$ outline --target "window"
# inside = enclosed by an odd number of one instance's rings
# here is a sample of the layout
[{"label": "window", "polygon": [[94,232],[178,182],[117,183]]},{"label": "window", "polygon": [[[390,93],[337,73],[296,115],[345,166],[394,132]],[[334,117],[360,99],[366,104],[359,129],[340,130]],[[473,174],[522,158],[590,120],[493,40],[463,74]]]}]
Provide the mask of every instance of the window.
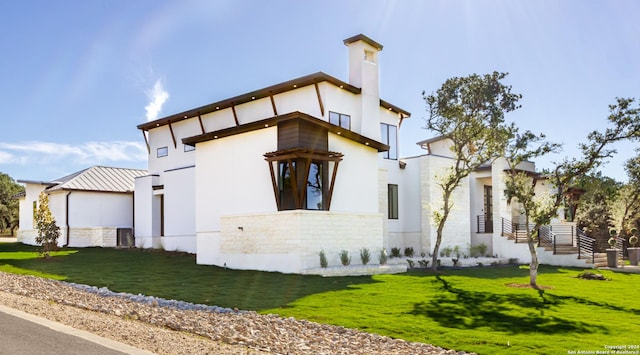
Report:
[{"label": "window", "polygon": [[36,228],[37,224],[36,220],[37,210],[37,201],[33,201],[33,225],[34,229]]},{"label": "window", "polygon": [[388,219],[398,219],[399,214],[398,201],[398,184],[388,184]]},{"label": "window", "polygon": [[334,125],[350,130],[350,115],[343,114],[329,111],[329,122]]},{"label": "window", "polygon": [[388,151],[382,153],[385,159],[391,159],[396,160],[398,159],[397,146],[397,127],[389,124],[381,123],[381,136],[382,142],[390,147]]},{"label": "window", "polygon": [[168,147],[165,146],[157,149],[157,156],[158,158],[168,156]]},{"label": "window", "polygon": [[184,147],[184,152],[188,152],[193,151],[195,150],[195,146],[193,145],[189,145],[185,144]]},{"label": "window", "polygon": [[[278,186],[280,202],[280,210],[287,210],[296,209],[296,206],[304,206],[303,209],[312,210],[325,210],[324,198],[325,194],[325,183],[326,177],[324,173],[324,167],[325,163],[321,161],[311,161],[307,169],[307,159],[297,159],[299,160],[283,161],[279,163],[279,167]],[[304,180],[306,175],[306,182]]]}]

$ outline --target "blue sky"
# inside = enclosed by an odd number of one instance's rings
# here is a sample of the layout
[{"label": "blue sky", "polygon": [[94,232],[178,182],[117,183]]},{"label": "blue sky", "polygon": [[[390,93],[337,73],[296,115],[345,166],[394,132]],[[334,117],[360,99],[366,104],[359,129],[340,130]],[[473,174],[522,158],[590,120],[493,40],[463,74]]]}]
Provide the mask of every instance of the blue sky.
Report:
[{"label": "blue sky", "polygon": [[[539,1],[266,1],[56,0],[9,0],[0,2],[0,171],[16,179],[51,180],[93,165],[146,168],[146,150],[141,132],[135,126],[151,118],[164,116],[319,71],[347,80],[347,50],[341,40],[362,32],[385,46],[380,56],[382,98],[413,113],[401,128],[401,157],[422,154],[415,142],[433,136],[423,128],[426,113],[421,91],[434,92],[448,77],[508,71],[507,83],[524,96],[521,109],[509,116],[522,128],[546,133],[550,140],[564,143],[563,153],[540,160],[540,168],[577,153],[576,147],[591,130],[604,127],[609,106],[618,97],[640,97],[640,1]],[[623,161],[635,152],[632,145],[619,145],[619,154],[603,168],[605,175],[624,180]]]}]

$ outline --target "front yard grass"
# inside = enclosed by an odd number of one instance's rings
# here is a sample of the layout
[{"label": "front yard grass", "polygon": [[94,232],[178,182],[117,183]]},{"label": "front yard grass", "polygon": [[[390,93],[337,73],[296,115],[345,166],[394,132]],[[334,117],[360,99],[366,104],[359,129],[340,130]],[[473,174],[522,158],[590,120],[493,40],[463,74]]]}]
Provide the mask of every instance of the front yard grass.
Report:
[{"label": "front yard grass", "polygon": [[404,274],[330,278],[250,271],[240,271],[208,266],[195,265],[194,255],[135,249],[67,249],[48,261],[36,257],[35,248],[18,244],[0,244],[0,271],[31,274],[103,287],[119,292],[139,293],[172,299],[250,310],[348,327],[407,340],[425,342],[444,347],[487,354],[566,354],[573,351],[597,352],[607,350],[606,346],[624,345],[629,350],[640,343],[637,336],[640,332],[640,275],[602,271],[609,281],[582,280],[576,277],[582,269],[543,266],[540,270],[538,282],[546,288],[541,292],[522,286],[528,284],[528,270],[523,267],[492,267],[445,270],[440,272],[412,271]]}]

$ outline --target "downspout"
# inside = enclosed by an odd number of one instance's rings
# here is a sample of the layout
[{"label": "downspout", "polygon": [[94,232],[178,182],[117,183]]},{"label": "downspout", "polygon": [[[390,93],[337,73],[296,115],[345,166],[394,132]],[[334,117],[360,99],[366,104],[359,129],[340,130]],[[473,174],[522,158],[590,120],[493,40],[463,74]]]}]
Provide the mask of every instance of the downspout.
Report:
[{"label": "downspout", "polygon": [[66,226],[66,241],[63,247],[68,247],[70,240],[70,235],[69,216],[69,203],[71,191],[68,191],[66,195],[66,211],[65,216],[66,222],[65,220]]}]

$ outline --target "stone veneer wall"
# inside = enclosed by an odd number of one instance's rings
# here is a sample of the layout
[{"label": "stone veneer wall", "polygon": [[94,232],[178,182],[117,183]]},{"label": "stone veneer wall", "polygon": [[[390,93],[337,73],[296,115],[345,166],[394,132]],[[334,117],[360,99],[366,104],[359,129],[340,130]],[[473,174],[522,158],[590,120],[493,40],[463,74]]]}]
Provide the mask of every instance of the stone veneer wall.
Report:
[{"label": "stone veneer wall", "polygon": [[[113,227],[97,227],[93,228],[71,228],[69,238],[69,247],[89,247],[93,246],[104,247],[115,247],[117,244],[117,228]],[[36,245],[35,238],[37,235],[37,230],[18,230],[18,241],[25,244],[32,245]],[[58,245],[61,246],[66,243],[67,228],[60,228],[60,236],[58,240]]]},{"label": "stone veneer wall", "polygon": [[221,229],[217,261],[223,261],[225,265],[232,268],[251,269],[297,273],[309,268],[319,267],[319,252],[324,249],[329,266],[340,265],[339,252],[346,249],[352,258],[351,265],[361,264],[359,253],[362,248],[368,248],[371,254],[371,262],[376,262],[377,255],[383,246],[383,219],[381,214],[362,214],[318,211],[294,210],[274,213],[228,216],[221,217]]}]

